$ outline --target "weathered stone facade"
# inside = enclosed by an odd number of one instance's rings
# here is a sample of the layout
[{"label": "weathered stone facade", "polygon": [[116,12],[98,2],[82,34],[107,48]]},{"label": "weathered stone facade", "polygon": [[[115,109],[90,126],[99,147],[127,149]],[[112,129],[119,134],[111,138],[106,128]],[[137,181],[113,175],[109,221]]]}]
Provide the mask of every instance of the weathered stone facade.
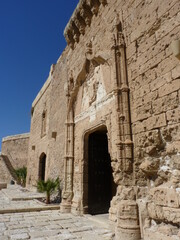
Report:
[{"label": "weathered stone facade", "polygon": [[[52,65],[51,67],[49,76],[47,80],[39,93],[33,103],[31,113],[32,113],[31,126],[30,136],[29,151],[28,163],[27,180],[27,185],[32,187],[36,185],[37,180],[42,178],[42,172],[44,171],[44,179],[59,177],[62,181],[64,175],[63,171],[64,155],[65,131],[64,129],[66,113],[66,100],[64,88],[65,83],[67,76],[66,68],[64,65],[65,54],[62,54],[56,65]],[[42,160],[45,160],[44,169],[41,163]]]},{"label": "weathered stone facade", "polygon": [[29,187],[34,185],[39,178],[59,177],[64,180],[63,199],[60,207],[62,212],[70,212],[77,214],[89,213],[94,214],[109,211],[109,218],[116,224],[116,239],[139,240],[165,239],[172,240],[180,239],[180,113],[180,60],[172,54],[171,42],[180,39],[180,4],[179,0],[90,0],[80,0],[65,30],[64,35],[67,41],[67,47],[55,65],[52,66],[48,79],[32,105],[32,116],[30,137],[27,182]]},{"label": "weathered stone facade", "polygon": [[29,133],[25,133],[27,134],[23,134],[6,137],[2,139],[2,145],[0,157],[0,182],[4,182],[9,183],[11,179],[15,178],[13,171],[15,169],[21,168],[27,166],[28,157],[29,137]]},{"label": "weathered stone facade", "polygon": [[165,239],[179,239],[179,185],[180,181],[179,162],[180,141],[179,134],[180,121],[179,117],[180,69],[180,62],[172,53],[171,42],[180,38],[180,16],[179,11],[180,1],[80,1],[72,17],[65,30],[65,37],[68,43],[69,57],[67,62],[68,70],[67,105],[66,138],[65,173],[65,180],[63,200],[61,207],[62,212],[70,211],[77,214],[89,212],[91,201],[89,195],[91,178],[87,175],[91,174],[88,168],[92,160],[88,151],[92,133],[107,131],[109,152],[111,160],[113,179],[117,187],[116,193],[112,199],[109,211],[110,220],[117,221],[116,235],[117,239]]}]

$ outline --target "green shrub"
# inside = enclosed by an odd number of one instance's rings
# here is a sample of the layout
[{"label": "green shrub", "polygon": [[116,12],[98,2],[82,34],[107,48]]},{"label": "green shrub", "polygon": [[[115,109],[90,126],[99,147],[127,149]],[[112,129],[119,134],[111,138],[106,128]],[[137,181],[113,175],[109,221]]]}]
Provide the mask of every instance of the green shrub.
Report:
[{"label": "green shrub", "polygon": [[15,169],[15,173],[17,177],[18,183],[19,184],[21,184],[21,186],[25,187],[26,183],[27,169],[28,168],[25,167],[21,168]]},{"label": "green shrub", "polygon": [[56,180],[50,179],[46,180],[48,181],[39,180],[37,183],[37,190],[40,192],[46,192],[46,204],[49,204],[50,202],[50,197],[53,192],[57,189],[59,189],[60,184],[59,179],[58,177]]}]

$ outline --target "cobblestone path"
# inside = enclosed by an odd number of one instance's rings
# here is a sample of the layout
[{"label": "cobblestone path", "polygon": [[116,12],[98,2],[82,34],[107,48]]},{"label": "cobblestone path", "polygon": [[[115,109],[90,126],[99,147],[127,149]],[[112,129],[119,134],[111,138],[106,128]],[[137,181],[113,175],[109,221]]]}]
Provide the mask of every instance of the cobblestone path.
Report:
[{"label": "cobblestone path", "polygon": [[53,211],[32,212],[20,213],[0,214],[0,240],[18,240],[23,239],[50,240],[69,240],[73,239],[100,240],[110,240],[114,239],[114,235],[109,228],[107,228],[101,224],[90,219],[86,217],[74,216],[70,214],[61,214],[59,210],[51,210]]}]

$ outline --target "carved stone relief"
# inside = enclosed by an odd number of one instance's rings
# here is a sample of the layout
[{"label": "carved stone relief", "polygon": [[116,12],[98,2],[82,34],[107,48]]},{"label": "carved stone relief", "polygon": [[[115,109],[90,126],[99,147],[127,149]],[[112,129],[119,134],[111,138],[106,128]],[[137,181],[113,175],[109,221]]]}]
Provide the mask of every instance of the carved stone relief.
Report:
[{"label": "carved stone relief", "polygon": [[92,78],[90,75],[90,78],[85,82],[84,83],[82,87],[83,87],[82,105],[81,109],[84,111],[88,109],[94,102],[98,102],[97,103],[106,95],[106,90],[105,90],[103,82],[101,76],[101,67],[99,66],[95,68],[94,69],[94,74],[92,74]]}]

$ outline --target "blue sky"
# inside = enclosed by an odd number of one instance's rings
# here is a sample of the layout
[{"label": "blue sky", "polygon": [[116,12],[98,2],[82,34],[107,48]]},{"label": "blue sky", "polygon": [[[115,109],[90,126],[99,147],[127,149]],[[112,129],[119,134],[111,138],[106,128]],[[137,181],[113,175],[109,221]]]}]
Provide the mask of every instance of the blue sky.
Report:
[{"label": "blue sky", "polygon": [[46,80],[48,76],[51,64],[56,62],[58,58],[64,49],[66,44],[63,34],[64,29],[76,6],[79,0],[0,0],[0,143],[2,138],[3,137],[19,133],[29,132],[30,126],[30,111],[32,102]]}]

